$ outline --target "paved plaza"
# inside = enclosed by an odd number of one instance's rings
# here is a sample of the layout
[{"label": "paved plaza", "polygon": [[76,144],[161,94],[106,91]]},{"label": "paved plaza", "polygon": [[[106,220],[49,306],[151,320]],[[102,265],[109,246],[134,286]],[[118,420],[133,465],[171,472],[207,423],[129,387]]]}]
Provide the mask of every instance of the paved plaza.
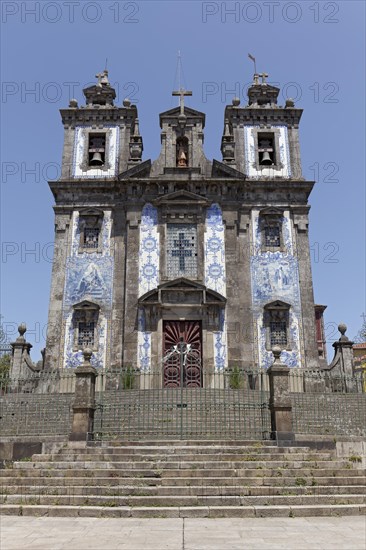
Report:
[{"label": "paved plaza", "polygon": [[1,516],[1,550],[267,550],[366,550],[366,518],[357,516],[345,517],[336,517],[240,519],[118,519],[13,517]]}]

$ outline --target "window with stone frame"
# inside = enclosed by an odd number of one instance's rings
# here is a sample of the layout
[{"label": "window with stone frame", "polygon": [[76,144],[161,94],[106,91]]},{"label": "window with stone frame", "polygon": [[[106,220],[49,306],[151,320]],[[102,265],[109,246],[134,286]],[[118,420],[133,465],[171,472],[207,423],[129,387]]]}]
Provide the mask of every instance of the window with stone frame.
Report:
[{"label": "window with stone frame", "polygon": [[198,279],[198,262],[197,231],[197,224],[174,223],[167,224],[166,250],[167,276],[170,279],[181,277],[185,277],[194,279]]},{"label": "window with stone frame", "polygon": [[283,230],[283,211],[271,208],[270,209],[266,209],[260,212],[259,219],[261,238],[261,248],[262,252],[271,251],[269,252],[284,251]]},{"label": "window with stone frame", "polygon": [[86,301],[74,306],[73,324],[74,330],[74,338],[73,347],[74,351],[90,348],[95,352],[98,348],[98,329],[99,305]]},{"label": "window with stone frame", "polygon": [[266,333],[266,349],[271,350],[276,345],[280,346],[283,349],[290,350],[292,347],[290,339],[289,323],[290,305],[280,301],[276,301],[266,305],[264,309],[264,325]]},{"label": "window with stone frame", "polygon": [[103,212],[98,210],[88,210],[86,211],[81,211],[79,217],[79,229],[80,233],[79,252],[101,252],[102,248],[102,237],[101,233],[103,221]]}]

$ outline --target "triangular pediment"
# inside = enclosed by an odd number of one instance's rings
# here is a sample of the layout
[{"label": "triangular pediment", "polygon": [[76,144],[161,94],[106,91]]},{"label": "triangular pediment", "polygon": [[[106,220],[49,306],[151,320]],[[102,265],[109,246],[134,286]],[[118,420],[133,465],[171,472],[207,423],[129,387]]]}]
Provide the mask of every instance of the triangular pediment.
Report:
[{"label": "triangular pediment", "polygon": [[204,197],[198,194],[196,194],[186,190],[181,190],[170,193],[158,198],[153,204],[159,205],[166,204],[185,204],[189,203],[209,205],[209,201]]},{"label": "triangular pediment", "polygon": [[145,177],[150,175],[151,165],[151,160],[149,159],[134,166],[128,170],[122,173],[117,177],[120,179],[128,179],[132,178]]},{"label": "triangular pediment", "polygon": [[[196,110],[186,106],[184,108],[184,113],[188,116],[193,117],[197,117],[205,119],[205,113]],[[176,107],[171,109],[164,112],[160,113],[160,118],[169,117],[177,117],[181,114],[180,107]]]},{"label": "triangular pediment", "polygon": [[283,216],[283,210],[275,207],[267,207],[263,209],[262,209],[259,214],[261,217],[266,216]]},{"label": "triangular pediment", "polygon": [[245,175],[241,172],[221,162],[214,159],[213,161],[212,170],[212,177],[223,177],[241,179],[246,179]]},{"label": "triangular pediment", "polygon": [[193,295],[199,293],[202,295],[202,299],[200,299],[200,303],[205,304],[215,304],[225,306],[226,302],[226,298],[216,291],[209,289],[203,284],[184,278],[179,278],[164,283],[143,295],[139,300],[139,305],[146,305],[154,303],[157,304],[162,304],[165,300],[164,296],[170,296],[171,298],[173,292],[182,293],[186,293],[188,298],[187,303],[190,301],[190,296],[193,300]]}]

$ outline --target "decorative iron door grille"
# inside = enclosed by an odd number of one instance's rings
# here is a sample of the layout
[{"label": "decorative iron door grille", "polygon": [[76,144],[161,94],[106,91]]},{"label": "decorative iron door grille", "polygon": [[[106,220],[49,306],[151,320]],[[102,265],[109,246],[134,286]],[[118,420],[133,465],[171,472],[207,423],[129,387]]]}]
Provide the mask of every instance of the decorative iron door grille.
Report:
[{"label": "decorative iron door grille", "polygon": [[199,388],[203,386],[202,365],[202,333],[200,321],[164,321],[163,330],[164,334],[163,343],[163,387],[170,388],[186,387],[189,388]]}]

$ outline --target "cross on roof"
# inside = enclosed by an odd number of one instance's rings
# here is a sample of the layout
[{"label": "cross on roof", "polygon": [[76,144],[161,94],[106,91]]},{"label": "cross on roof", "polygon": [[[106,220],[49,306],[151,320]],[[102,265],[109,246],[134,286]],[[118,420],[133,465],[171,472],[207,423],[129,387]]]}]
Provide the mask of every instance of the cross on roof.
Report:
[{"label": "cross on roof", "polygon": [[179,91],[174,91],[172,92],[172,96],[180,96],[180,106],[181,114],[184,114],[184,97],[187,96],[193,96],[192,91],[187,91],[181,88],[180,89]]}]

